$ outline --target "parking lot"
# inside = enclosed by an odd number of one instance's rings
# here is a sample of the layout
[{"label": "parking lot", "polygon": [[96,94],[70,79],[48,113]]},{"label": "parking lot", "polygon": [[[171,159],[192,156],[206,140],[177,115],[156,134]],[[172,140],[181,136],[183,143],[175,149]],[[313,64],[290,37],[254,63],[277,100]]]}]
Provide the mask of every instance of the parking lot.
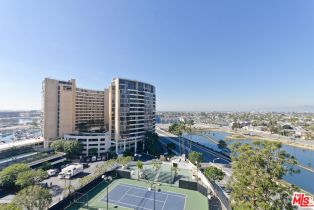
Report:
[{"label": "parking lot", "polygon": [[66,187],[67,190],[68,186],[72,186],[72,191],[80,187],[79,178],[85,177],[86,176],[92,173],[96,170],[97,166],[104,162],[102,161],[97,161],[95,162],[90,162],[88,167],[83,169],[83,173],[81,173],[77,175],[70,179],[62,179],[58,178],[58,173],[54,176],[52,176],[48,178],[41,182],[42,184],[47,186],[53,196],[53,200],[52,204],[58,202],[63,199],[63,192]]}]

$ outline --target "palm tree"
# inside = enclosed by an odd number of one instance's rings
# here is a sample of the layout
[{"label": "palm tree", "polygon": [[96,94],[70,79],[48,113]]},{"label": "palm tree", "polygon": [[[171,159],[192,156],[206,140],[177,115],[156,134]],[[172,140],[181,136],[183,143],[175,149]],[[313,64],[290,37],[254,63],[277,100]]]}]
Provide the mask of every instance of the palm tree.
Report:
[{"label": "palm tree", "polygon": [[64,188],[63,194],[64,192],[64,196],[67,196],[71,194],[71,191],[72,193],[75,189],[75,187],[70,184],[68,185]]},{"label": "palm tree", "polygon": [[143,162],[141,161],[137,161],[136,165],[138,169],[138,181],[139,179],[139,172],[142,168],[143,170]]},{"label": "palm tree", "polygon": [[[192,119],[188,121],[189,129],[189,134],[191,135],[192,129],[193,124],[194,126],[194,122]],[[190,152],[191,151],[192,143],[191,136],[190,137],[190,146],[189,144],[190,148]]]},{"label": "palm tree", "polygon": [[178,174],[178,169],[179,171],[177,164],[174,165],[170,167],[173,167],[170,169],[172,169],[174,173],[173,178],[173,180],[171,180],[171,184],[173,181],[174,180],[175,180]]},{"label": "palm tree", "polygon": [[222,151],[224,151],[227,147],[227,143],[223,140],[219,140],[218,144],[218,148]]},{"label": "palm tree", "polygon": [[188,131],[187,130],[186,122],[180,122],[178,126],[177,127],[177,132],[179,135],[179,140],[180,154],[181,154],[185,151],[184,148],[184,139],[182,139],[182,135],[184,131]]}]

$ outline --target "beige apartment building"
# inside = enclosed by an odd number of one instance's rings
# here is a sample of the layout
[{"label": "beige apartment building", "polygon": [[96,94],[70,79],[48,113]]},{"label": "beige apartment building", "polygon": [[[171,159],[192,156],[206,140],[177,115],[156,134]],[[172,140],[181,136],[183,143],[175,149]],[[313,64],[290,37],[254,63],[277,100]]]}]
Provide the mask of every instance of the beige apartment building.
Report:
[{"label": "beige apartment building", "polygon": [[[105,137],[98,138],[100,142],[106,140],[106,150],[109,148],[108,144],[115,147],[117,154],[129,148],[137,149],[137,142],[144,140],[144,135],[146,131],[155,131],[155,114],[156,110],[155,97],[155,87],[149,84],[137,81],[117,78],[113,79],[108,89],[100,90],[93,90],[78,88],[74,79],[67,81],[61,81],[53,79],[45,78],[42,85],[43,107],[43,136],[45,140],[45,146],[48,147],[51,142],[58,138],[75,139],[85,143],[86,148],[91,148],[97,144],[86,145],[86,142],[92,142],[97,140],[91,138],[89,133],[103,133]],[[97,150],[103,152],[103,147]],[[103,142],[99,146],[105,145]],[[82,136],[86,136],[85,140]],[[84,154],[88,154],[87,150]]]}]

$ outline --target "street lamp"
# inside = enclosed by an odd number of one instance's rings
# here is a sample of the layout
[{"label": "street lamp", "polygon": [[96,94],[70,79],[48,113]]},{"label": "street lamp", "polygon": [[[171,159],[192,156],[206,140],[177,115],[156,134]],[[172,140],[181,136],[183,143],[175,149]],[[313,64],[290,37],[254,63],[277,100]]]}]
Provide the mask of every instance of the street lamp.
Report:
[{"label": "street lamp", "polygon": [[109,195],[108,189],[110,180],[111,181],[112,181],[112,177],[110,176],[102,175],[102,179],[107,183],[107,200],[106,198],[107,202],[107,210],[109,209],[108,204],[109,198],[108,193]]},{"label": "street lamp", "polygon": [[154,191],[154,208],[153,209],[155,210],[156,209],[155,200],[156,187],[156,183],[152,182],[149,182],[151,186],[151,188],[150,189]]}]

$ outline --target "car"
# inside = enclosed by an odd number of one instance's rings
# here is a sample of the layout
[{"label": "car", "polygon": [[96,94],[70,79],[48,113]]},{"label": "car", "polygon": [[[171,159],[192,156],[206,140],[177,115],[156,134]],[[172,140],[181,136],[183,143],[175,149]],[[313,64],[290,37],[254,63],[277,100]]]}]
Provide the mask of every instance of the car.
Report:
[{"label": "car", "polygon": [[48,184],[46,183],[39,183],[37,184],[43,188],[48,188]]},{"label": "car", "polygon": [[93,162],[97,160],[96,156],[93,156],[91,159],[92,163]]},{"label": "car", "polygon": [[224,190],[227,194],[230,194],[231,193],[231,189],[229,187],[225,187]]},{"label": "car", "polygon": [[54,197],[55,196],[61,193],[63,191],[59,188],[61,187],[53,186],[51,189],[51,193]]},{"label": "car", "polygon": [[46,171],[48,172],[47,173],[49,177],[52,176],[58,175],[56,174],[60,171],[57,169],[50,169]]}]

